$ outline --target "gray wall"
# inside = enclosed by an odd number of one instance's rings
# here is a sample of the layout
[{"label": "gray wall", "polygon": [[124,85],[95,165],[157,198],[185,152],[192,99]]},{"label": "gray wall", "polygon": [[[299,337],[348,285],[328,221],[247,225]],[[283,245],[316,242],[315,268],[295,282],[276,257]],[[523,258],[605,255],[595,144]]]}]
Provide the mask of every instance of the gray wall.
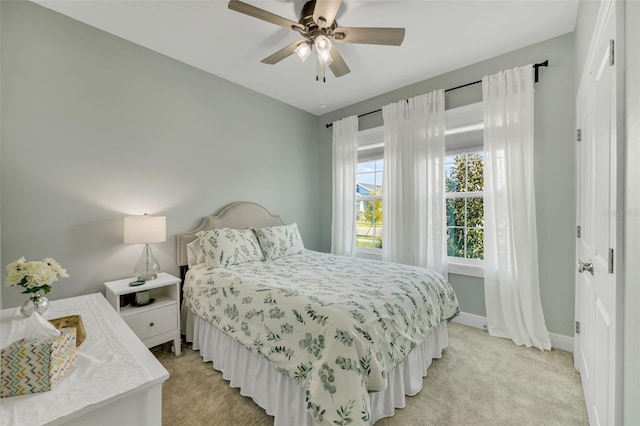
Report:
[{"label": "gray wall", "polygon": [[[192,229],[202,217],[214,213],[228,203],[243,200],[257,201],[287,222],[298,222],[304,242],[311,249],[319,249],[317,117],[299,110],[73,20],[32,3],[2,1],[1,5],[2,67],[1,199],[2,265],[23,256],[30,260],[53,257],[69,270],[71,277],[57,282],[49,295],[52,300],[102,290],[104,281],[130,276],[143,247],[122,244],[123,216],[131,214],[158,214],[167,216],[167,243],[152,245],[163,270],[177,275],[175,234]],[[16,306],[25,299],[18,288],[4,288],[2,307]]]},{"label": "gray wall", "polygon": [[[574,139],[574,69],[573,34],[567,34],[411,85],[322,116],[319,123],[321,198],[321,247],[327,251],[330,247],[331,211],[331,129],[326,129],[325,124],[347,116],[369,112],[389,103],[438,89],[445,89],[478,80],[484,76],[501,70],[538,62],[548,59],[551,66],[540,70],[541,81],[535,89],[535,166],[541,296],[547,326],[550,332],[572,336],[574,316],[574,241],[575,236]],[[485,316],[483,279],[450,274],[450,280],[461,301],[461,308],[464,312]],[[481,86],[475,86],[448,93],[446,97],[446,107],[451,108],[481,101]],[[374,114],[360,119],[360,129],[382,125],[382,114]]]}]

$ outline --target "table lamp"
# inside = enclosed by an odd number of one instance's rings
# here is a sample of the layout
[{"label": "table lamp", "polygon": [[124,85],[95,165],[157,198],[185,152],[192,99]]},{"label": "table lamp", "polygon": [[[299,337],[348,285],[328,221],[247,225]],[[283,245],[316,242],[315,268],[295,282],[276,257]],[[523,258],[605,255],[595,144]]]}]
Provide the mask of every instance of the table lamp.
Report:
[{"label": "table lamp", "polygon": [[138,280],[145,281],[156,279],[160,269],[159,263],[152,253],[150,244],[166,241],[166,216],[150,216],[146,214],[142,216],[128,216],[124,218],[124,244],[145,244],[142,255],[134,267],[134,272]]}]

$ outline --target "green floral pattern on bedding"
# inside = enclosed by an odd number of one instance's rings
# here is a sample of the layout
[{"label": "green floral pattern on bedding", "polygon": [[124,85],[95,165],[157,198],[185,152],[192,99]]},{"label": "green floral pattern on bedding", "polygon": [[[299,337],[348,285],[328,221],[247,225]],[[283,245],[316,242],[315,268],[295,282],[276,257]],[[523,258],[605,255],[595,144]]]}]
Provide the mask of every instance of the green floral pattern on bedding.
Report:
[{"label": "green floral pattern on bedding", "polygon": [[248,262],[259,261],[264,260],[264,256],[256,236],[252,229],[238,229],[223,228],[207,231],[201,231],[197,236],[204,255],[205,262],[208,267],[221,267]]},{"label": "green floral pattern on bedding", "polygon": [[305,250],[298,254],[267,261],[247,263],[220,268],[206,268],[190,271],[186,280],[185,299],[190,310],[251,350],[266,357],[276,369],[296,381],[305,389],[307,409],[318,422],[334,425],[367,424],[369,420],[369,392],[386,389],[386,374],[405,358],[414,347],[423,342],[431,330],[442,321],[451,319],[459,313],[457,298],[449,283],[434,271],[418,267],[339,256]]},{"label": "green floral pattern on bedding", "polygon": [[276,259],[281,257],[300,253],[305,248],[300,235],[296,223],[288,225],[267,227],[254,229],[266,259]]}]

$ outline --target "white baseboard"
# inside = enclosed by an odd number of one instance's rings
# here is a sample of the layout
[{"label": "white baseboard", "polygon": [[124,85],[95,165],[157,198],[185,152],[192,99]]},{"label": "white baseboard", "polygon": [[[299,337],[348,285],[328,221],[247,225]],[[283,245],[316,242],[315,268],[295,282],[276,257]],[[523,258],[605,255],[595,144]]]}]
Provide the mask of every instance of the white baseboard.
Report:
[{"label": "white baseboard", "polygon": [[458,323],[476,328],[487,330],[487,322],[486,317],[481,316],[464,312],[461,312],[458,316],[453,319],[453,321]]},{"label": "white baseboard", "polygon": [[[465,325],[480,329],[487,330],[487,322],[486,317],[468,313],[462,312],[452,321]],[[549,333],[550,340],[553,348],[570,352],[573,352],[573,337],[553,333]]]},{"label": "white baseboard", "polygon": [[562,335],[554,333],[549,333],[550,338],[551,342],[553,348],[573,353],[573,346],[574,338],[569,336]]}]

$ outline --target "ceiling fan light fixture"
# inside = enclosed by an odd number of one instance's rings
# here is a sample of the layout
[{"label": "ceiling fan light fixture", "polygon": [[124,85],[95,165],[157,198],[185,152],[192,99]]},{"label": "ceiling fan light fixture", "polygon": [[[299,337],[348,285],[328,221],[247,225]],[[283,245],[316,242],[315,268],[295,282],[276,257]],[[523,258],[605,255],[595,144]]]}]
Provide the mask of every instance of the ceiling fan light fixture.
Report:
[{"label": "ceiling fan light fixture", "polygon": [[322,52],[318,51],[317,53],[319,65],[326,66],[330,65],[333,61],[333,59],[329,49],[329,51]]},{"label": "ceiling fan light fixture", "polygon": [[298,45],[294,51],[297,55],[301,62],[305,62],[307,58],[311,55],[311,48],[310,43],[304,42],[303,42]]},{"label": "ceiling fan light fixture", "polygon": [[329,54],[329,53],[331,49],[331,43],[329,39],[325,36],[323,35],[319,35],[315,38],[314,43],[319,55],[322,54]]}]

